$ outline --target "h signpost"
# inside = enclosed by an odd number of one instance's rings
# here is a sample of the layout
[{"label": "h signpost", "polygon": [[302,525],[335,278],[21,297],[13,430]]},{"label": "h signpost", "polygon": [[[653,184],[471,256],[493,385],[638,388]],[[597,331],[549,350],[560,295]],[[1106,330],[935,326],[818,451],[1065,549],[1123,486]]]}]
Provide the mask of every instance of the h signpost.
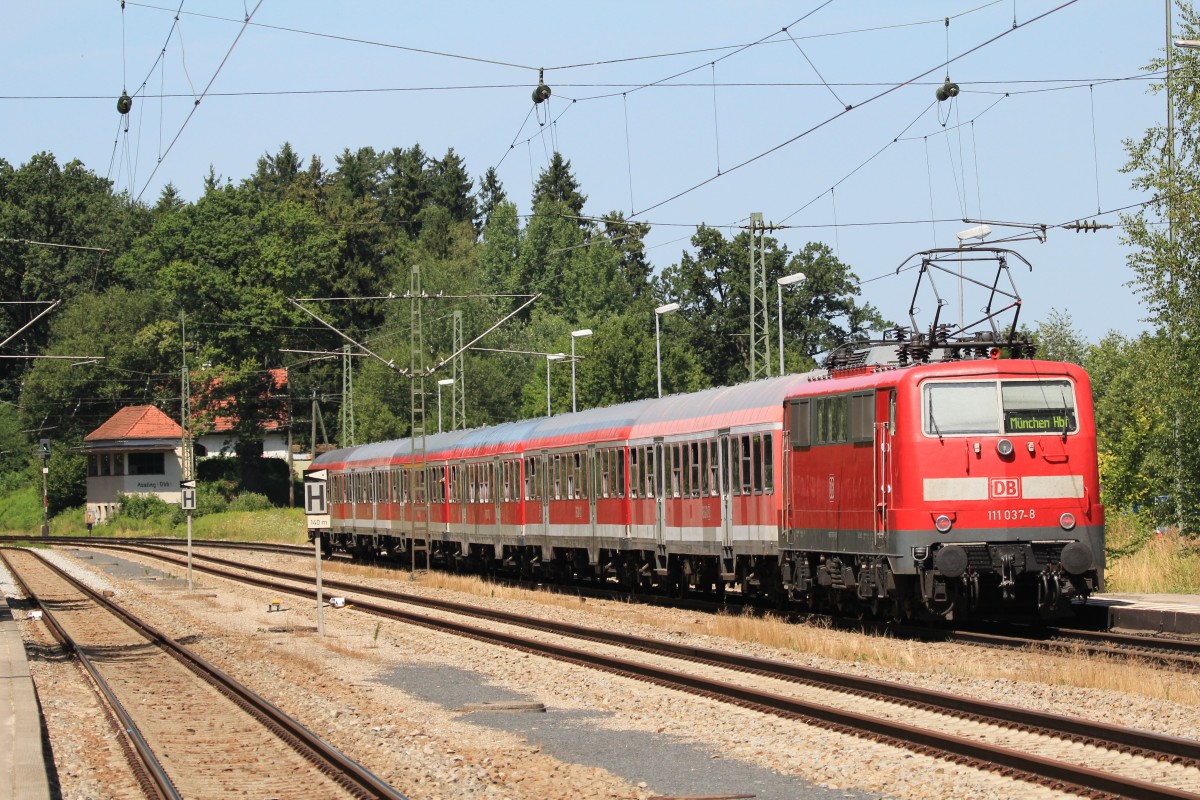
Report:
[{"label": "h signpost", "polygon": [[321,564],[321,537],[318,530],[331,528],[331,523],[328,506],[327,470],[321,469],[304,473],[304,497],[307,526],[313,532],[313,540],[315,555],[316,600],[318,634],[324,637],[323,602],[323,594]]},{"label": "h signpost", "polygon": [[189,593],[192,589],[192,514],[196,507],[196,480],[181,480],[180,484],[181,490],[181,507],[186,515],[187,549],[187,579]]},{"label": "h signpost", "polygon": [[43,522],[40,533],[42,537],[49,537],[48,510],[48,461],[50,457],[50,439],[46,438],[39,439],[39,455],[42,461],[43,505]]}]

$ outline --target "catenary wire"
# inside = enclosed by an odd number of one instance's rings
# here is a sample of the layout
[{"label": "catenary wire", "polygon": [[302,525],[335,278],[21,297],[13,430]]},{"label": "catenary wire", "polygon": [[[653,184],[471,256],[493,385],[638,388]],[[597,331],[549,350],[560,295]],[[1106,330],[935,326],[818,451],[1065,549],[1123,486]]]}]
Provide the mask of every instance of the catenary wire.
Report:
[{"label": "catenary wire", "polygon": [[[757,161],[802,139],[854,110],[876,101],[947,65],[943,63],[935,66],[906,81],[891,87],[861,102],[852,108],[841,111],[792,137],[729,168],[723,175],[727,175],[732,172]],[[951,61],[956,61],[997,41],[1020,29],[1060,11],[1065,8],[1075,4],[1079,0],[1067,0],[1061,4],[1023,23],[1019,26],[1002,32],[955,56]],[[674,194],[652,205],[635,212],[634,217],[671,202],[708,184],[722,176],[710,176],[710,177]]]},{"label": "catenary wire", "polygon": [[[206,87],[198,98],[173,139],[156,163],[154,168],[146,183],[135,199],[139,200],[149,186],[150,182],[194,115],[196,110],[227,62],[234,49],[240,40],[247,27],[243,26],[218,65]],[[261,6],[264,0],[258,0],[252,12],[246,21],[246,25]]]}]

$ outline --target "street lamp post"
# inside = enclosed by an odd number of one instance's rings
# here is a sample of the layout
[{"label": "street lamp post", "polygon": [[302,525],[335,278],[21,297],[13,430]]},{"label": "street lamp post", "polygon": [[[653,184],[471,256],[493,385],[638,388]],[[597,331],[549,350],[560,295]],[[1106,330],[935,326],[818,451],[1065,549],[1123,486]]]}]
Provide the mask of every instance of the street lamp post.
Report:
[{"label": "street lamp post", "polygon": [[547,417],[552,416],[551,399],[550,367],[551,361],[563,360],[567,356],[563,353],[556,353],[554,354],[546,353],[546,372],[547,394]]},{"label": "street lamp post", "polygon": [[658,306],[655,311],[656,351],[656,365],[658,398],[662,396],[661,348],[660,337],[660,324],[659,320],[661,315],[679,310],[680,305],[676,302]]},{"label": "street lamp post", "polygon": [[572,412],[577,411],[576,402],[576,377],[575,354],[575,339],[580,338],[592,337],[593,333],[591,329],[582,329],[571,332],[571,375],[572,397]]},{"label": "street lamp post", "polygon": [[[961,252],[964,242],[971,239],[978,239],[982,241],[993,231],[986,223],[981,225],[961,231],[956,234]],[[963,330],[964,322],[963,266],[960,255],[959,266],[959,332]]]},{"label": "street lamp post", "polygon": [[437,382],[438,390],[438,431],[439,433],[443,432],[442,417],[442,387],[452,385],[456,382],[453,378],[448,378],[446,379],[442,379]]},{"label": "street lamp post", "polygon": [[780,376],[785,375],[784,347],[782,305],[782,288],[802,281],[805,279],[804,273],[799,272],[777,279],[778,318],[779,334],[779,356]]}]

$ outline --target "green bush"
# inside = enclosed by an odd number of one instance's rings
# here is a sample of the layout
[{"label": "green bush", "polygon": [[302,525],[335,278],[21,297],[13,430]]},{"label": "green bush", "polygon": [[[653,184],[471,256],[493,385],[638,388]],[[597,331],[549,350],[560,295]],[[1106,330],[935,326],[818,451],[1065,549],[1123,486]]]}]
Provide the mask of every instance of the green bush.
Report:
[{"label": "green bush", "polygon": [[264,495],[252,492],[244,492],[235,498],[228,506],[228,510],[232,512],[251,512],[268,510],[274,507],[270,500]]},{"label": "green bush", "polygon": [[156,495],[133,495],[118,493],[117,500],[120,505],[118,515],[132,519],[146,520],[161,517],[170,517],[172,513],[172,507]]}]

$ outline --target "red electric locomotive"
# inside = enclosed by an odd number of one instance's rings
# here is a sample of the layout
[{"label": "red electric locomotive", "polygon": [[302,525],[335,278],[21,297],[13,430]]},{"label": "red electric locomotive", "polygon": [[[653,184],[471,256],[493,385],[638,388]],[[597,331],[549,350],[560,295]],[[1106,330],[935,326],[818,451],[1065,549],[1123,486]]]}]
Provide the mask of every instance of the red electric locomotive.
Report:
[{"label": "red electric locomotive", "polygon": [[[431,562],[481,572],[506,569],[550,580],[592,578],[642,590],[723,592],[731,587],[745,595],[894,617],[959,619],[974,614],[1054,614],[1103,586],[1104,516],[1100,502],[1090,382],[1076,365],[999,356],[998,337],[953,338],[935,325],[928,336],[895,339],[832,357],[823,370],[559,416],[428,436],[422,445],[407,439],[342,449],[320,456],[311,468],[328,470],[331,507],[329,527],[311,530],[326,550],[344,549],[363,557],[408,560],[427,547]],[[1032,349],[1010,337],[1005,344],[1011,357]]]}]

